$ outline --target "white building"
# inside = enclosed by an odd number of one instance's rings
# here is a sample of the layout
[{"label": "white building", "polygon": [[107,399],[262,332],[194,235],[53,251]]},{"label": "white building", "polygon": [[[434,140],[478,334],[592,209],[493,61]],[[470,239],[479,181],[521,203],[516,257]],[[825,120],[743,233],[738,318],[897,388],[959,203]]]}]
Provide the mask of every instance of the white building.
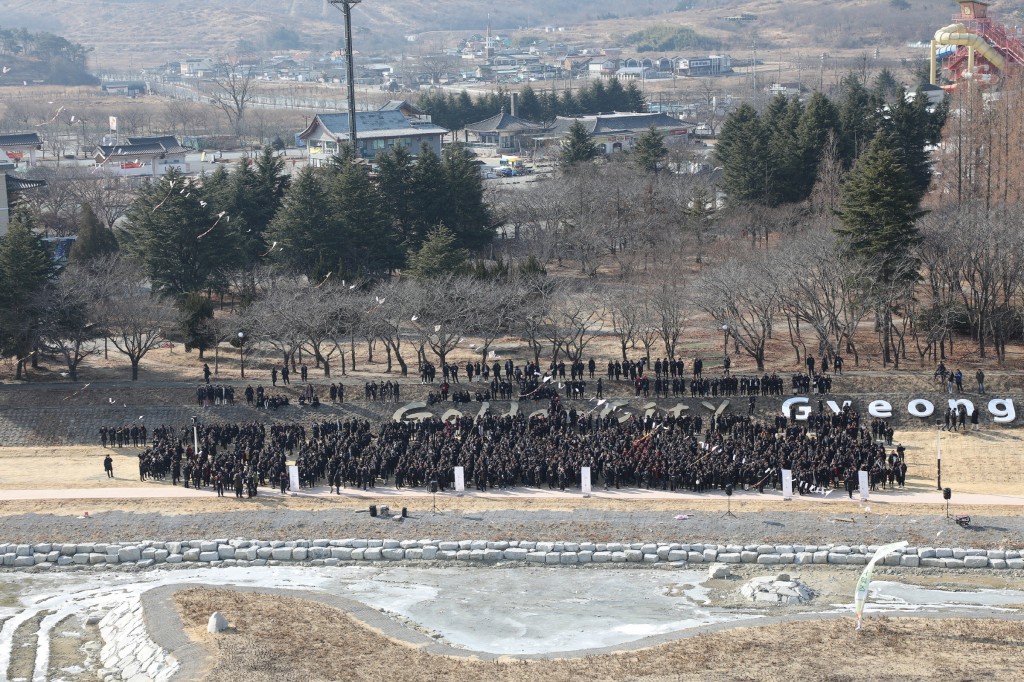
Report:
[{"label": "white building", "polygon": [[99,145],[94,154],[96,164],[112,174],[125,177],[132,176],[161,176],[172,169],[185,173],[189,173],[189,166],[186,160],[186,154],[195,150],[182,146],[173,135],[160,137],[128,137],[126,143],[111,145]]}]

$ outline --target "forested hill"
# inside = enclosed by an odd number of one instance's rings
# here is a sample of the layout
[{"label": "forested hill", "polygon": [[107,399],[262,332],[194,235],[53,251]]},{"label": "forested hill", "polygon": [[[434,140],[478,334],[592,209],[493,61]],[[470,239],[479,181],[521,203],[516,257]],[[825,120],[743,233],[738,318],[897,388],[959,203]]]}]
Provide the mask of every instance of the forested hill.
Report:
[{"label": "forested hill", "polygon": [[[233,51],[241,39],[257,43],[281,27],[295,31],[312,44],[328,48],[336,47],[341,35],[341,13],[325,0],[179,0],[171,4],[163,0],[49,0],[45,23],[37,12],[26,10],[24,0],[0,0],[0,16],[4,23],[52,30],[94,47],[103,61],[116,55],[119,61],[133,60],[136,65],[163,58],[172,59],[183,53],[203,54]],[[518,0],[514,4],[485,0],[364,0],[354,11],[356,30],[364,45],[403,38],[405,34],[432,31],[483,30],[489,13],[495,31],[525,27],[573,25],[610,17],[635,18],[654,17],[679,7],[679,0],[555,0]]]},{"label": "forested hill", "polygon": [[33,32],[23,28],[13,28],[0,25],[0,86],[31,84],[82,85],[95,83],[96,79],[87,71],[87,57],[90,49],[84,46],[48,32]]}]

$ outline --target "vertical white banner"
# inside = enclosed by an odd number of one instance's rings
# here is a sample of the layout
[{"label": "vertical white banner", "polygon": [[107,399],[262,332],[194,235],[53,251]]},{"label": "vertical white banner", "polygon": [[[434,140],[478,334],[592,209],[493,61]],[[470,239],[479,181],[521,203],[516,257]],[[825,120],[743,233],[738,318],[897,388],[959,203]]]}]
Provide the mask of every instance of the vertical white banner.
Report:
[{"label": "vertical white banner", "polygon": [[868,501],[869,485],[868,472],[861,469],[858,474],[860,493],[860,500],[865,502]]},{"label": "vertical white banner", "polygon": [[300,490],[299,473],[298,466],[294,465],[288,465],[291,492],[295,493]]},{"label": "vertical white banner", "polygon": [[118,126],[118,120],[116,116],[109,116],[109,128],[110,132],[117,132]]},{"label": "vertical white banner", "polygon": [[591,493],[591,467],[581,467],[581,490],[584,496],[589,496]]},{"label": "vertical white banner", "polygon": [[465,491],[464,467],[458,466],[454,468],[454,478],[455,490],[457,493],[461,493]]},{"label": "vertical white banner", "polygon": [[783,498],[788,501],[793,499],[793,486],[792,471],[784,469],[782,471],[782,478]]}]

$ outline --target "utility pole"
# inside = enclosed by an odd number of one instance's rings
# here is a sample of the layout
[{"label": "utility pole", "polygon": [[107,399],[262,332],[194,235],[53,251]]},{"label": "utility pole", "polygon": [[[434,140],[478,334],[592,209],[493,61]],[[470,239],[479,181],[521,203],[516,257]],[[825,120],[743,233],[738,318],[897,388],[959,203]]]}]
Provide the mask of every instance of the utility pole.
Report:
[{"label": "utility pole", "polygon": [[347,86],[350,142],[354,158],[359,159],[359,149],[357,140],[355,94],[351,14],[353,5],[359,4],[362,0],[327,0],[331,5],[339,6],[344,16],[345,30],[345,44],[347,79]]}]

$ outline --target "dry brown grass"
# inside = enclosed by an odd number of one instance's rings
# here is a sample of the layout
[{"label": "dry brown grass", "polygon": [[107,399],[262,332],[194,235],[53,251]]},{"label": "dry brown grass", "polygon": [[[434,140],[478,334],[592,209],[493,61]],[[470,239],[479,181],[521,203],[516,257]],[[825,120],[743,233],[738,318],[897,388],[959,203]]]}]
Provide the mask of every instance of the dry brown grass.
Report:
[{"label": "dry brown grass", "polygon": [[[232,497],[113,499],[55,499],[0,501],[0,517],[37,513],[61,516],[79,516],[87,511],[92,515],[113,511],[133,513],[159,513],[166,516],[185,516],[210,512],[250,512],[255,508],[314,512],[347,507],[364,509],[367,503],[384,501],[393,508],[421,509],[431,503],[428,495],[412,497],[363,498],[325,496],[312,498],[262,494],[253,499],[236,500]],[[533,511],[576,511],[597,510],[642,513],[655,512],[675,513],[692,512],[722,513],[724,498],[704,499],[610,499],[573,497],[547,498],[461,497],[439,497],[437,504],[442,512],[478,512],[498,510]],[[775,511],[816,513],[822,519],[863,517],[863,506],[856,500],[825,503],[816,500],[784,502],[778,499],[745,498],[733,507],[739,514],[756,514]],[[893,504],[875,509],[872,518],[881,518],[883,514],[897,516],[934,515],[939,507],[929,504]],[[1022,507],[1007,505],[956,505],[958,514],[994,517],[1019,515]]]},{"label": "dry brown grass", "polygon": [[[243,678],[255,682],[285,679],[320,680],[442,680],[456,682],[539,680],[551,682],[585,679],[654,681],[711,679],[758,680],[824,679],[841,680],[919,679],[1016,679],[1024,641],[1024,623],[986,620],[948,619],[943,620],[870,618],[862,632],[855,632],[850,619],[737,628],[722,633],[701,635],[641,651],[568,660],[534,662],[461,660],[436,656],[388,638],[334,608],[296,598],[243,593],[221,589],[195,588],[176,593],[175,600],[187,632],[214,653],[214,667],[207,678]],[[223,611],[234,629],[211,639],[203,631],[210,612]]]}]

